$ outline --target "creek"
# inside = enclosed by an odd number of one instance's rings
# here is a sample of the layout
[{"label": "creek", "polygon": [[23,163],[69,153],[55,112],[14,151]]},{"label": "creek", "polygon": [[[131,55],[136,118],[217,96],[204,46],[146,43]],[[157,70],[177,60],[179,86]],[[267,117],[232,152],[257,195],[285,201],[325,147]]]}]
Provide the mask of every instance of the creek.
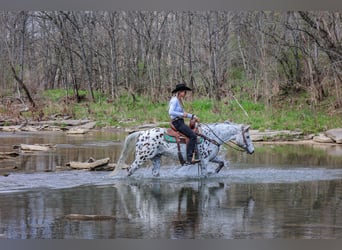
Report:
[{"label": "creek", "polygon": [[[0,238],[15,239],[115,239],[119,238],[134,239],[261,239],[342,239],[342,145],[305,144],[255,144],[255,153],[251,155],[223,147],[220,155],[230,161],[230,167],[222,169],[219,174],[213,174],[206,178],[199,178],[197,165],[180,167],[178,163],[168,159],[162,159],[162,168],[160,177],[156,178],[152,176],[150,164],[140,169],[132,177],[126,177],[125,170],[112,177],[109,172],[76,170],[60,171],[58,167],[70,161],[85,161],[90,157],[97,159],[109,157],[112,163],[116,162],[120,154],[125,134],[121,132],[105,131],[94,131],[85,135],[67,135],[61,132],[21,133],[0,133],[0,152],[13,151],[13,145],[26,144],[50,144],[57,145],[54,149],[42,152],[23,152],[14,160],[1,160],[1,167],[17,167],[6,177],[0,175]],[[107,219],[70,219],[70,214],[111,216]]]}]

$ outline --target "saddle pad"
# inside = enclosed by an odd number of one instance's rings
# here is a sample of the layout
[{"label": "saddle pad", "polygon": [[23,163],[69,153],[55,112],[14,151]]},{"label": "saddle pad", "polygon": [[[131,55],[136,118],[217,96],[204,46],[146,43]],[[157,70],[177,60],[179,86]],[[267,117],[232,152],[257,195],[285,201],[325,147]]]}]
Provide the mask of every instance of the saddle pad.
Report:
[{"label": "saddle pad", "polygon": [[[176,139],[175,137],[170,135],[166,133],[164,133],[164,137],[165,141],[169,142],[170,143],[176,143]],[[197,143],[199,144],[203,142],[203,138],[199,136],[197,136]],[[185,143],[185,141],[181,140],[180,143]]]}]

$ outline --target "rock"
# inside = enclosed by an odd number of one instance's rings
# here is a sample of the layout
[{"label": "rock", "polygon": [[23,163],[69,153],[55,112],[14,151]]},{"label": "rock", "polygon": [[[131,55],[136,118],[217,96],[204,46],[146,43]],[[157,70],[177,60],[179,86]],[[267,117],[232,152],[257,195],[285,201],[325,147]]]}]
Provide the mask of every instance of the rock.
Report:
[{"label": "rock", "polygon": [[286,140],[292,140],[297,139],[302,136],[303,133],[299,131],[282,130],[278,131],[266,130],[266,131],[250,130],[250,134],[252,141],[258,141],[277,140],[283,141]]},{"label": "rock", "polygon": [[34,126],[41,125],[39,126],[46,125],[50,125],[67,126],[79,126],[92,122],[92,121],[87,119],[81,120],[72,120],[65,119],[61,120],[53,120],[45,121],[35,122],[33,121],[29,123],[32,125],[36,125]]},{"label": "rock", "polygon": [[96,122],[89,122],[85,124],[78,127],[85,129],[89,129],[87,130],[95,128],[96,124]]},{"label": "rock", "polygon": [[330,138],[337,143],[340,144],[342,143],[342,128],[334,128],[336,129],[331,129],[325,132],[326,136]]},{"label": "rock", "polygon": [[307,134],[309,135],[304,135],[303,138],[303,140],[312,140],[315,136],[315,134]]},{"label": "rock", "polygon": [[86,129],[77,127],[76,128],[72,128],[68,131],[65,133],[70,134],[84,134],[90,131],[88,130],[90,129]]},{"label": "rock", "polygon": [[12,133],[19,131],[20,131],[20,126],[18,125],[16,126],[4,126],[0,128],[0,131],[7,132],[14,132]]},{"label": "rock", "polygon": [[313,137],[313,141],[321,143],[333,143],[334,141],[330,138],[321,133],[317,136],[315,136]]},{"label": "rock", "polygon": [[82,125],[70,128],[71,129],[66,132],[68,134],[83,134],[87,133],[96,126],[96,122],[88,122]]}]

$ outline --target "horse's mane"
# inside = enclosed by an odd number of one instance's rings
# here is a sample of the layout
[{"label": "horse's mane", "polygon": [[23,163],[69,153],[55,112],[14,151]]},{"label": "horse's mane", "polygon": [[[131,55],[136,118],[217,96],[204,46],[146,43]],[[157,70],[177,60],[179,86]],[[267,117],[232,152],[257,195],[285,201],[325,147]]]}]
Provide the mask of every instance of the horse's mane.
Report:
[{"label": "horse's mane", "polygon": [[214,126],[222,124],[226,124],[236,126],[241,126],[244,124],[240,124],[229,121],[225,120],[227,121],[221,122],[210,123],[204,124],[210,126]]}]

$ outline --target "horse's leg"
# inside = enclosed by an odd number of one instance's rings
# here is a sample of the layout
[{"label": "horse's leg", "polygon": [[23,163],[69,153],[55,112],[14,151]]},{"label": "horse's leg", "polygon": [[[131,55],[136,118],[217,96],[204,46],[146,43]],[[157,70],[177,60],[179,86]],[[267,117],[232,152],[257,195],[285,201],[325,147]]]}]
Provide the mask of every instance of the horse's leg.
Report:
[{"label": "horse's leg", "polygon": [[206,167],[208,164],[208,160],[206,159],[202,159],[199,164],[200,170],[201,171],[200,174],[202,177],[207,177],[208,175],[207,169]]},{"label": "horse's leg", "polygon": [[144,161],[138,160],[134,160],[134,161],[128,169],[127,167],[128,174],[126,175],[130,176],[140,167],[145,160]]},{"label": "horse's leg", "polygon": [[129,176],[130,176],[145,163],[147,159],[146,155],[140,155],[138,151],[136,152],[136,156],[134,161],[128,169],[127,167],[128,175]]},{"label": "horse's leg", "polygon": [[219,165],[215,170],[215,173],[219,173],[222,168],[226,165],[227,165],[228,167],[229,163],[227,160],[226,162],[221,160],[217,157],[215,157],[215,158],[210,161],[216,163],[220,164]]},{"label": "horse's leg", "polygon": [[[156,148],[157,148],[154,143],[152,146],[152,143],[144,141],[145,138],[143,138],[138,140],[135,155],[135,159],[131,166],[127,169],[128,171],[128,176],[132,175],[135,171],[145,163],[147,159],[153,159],[155,154]],[[150,139],[150,138],[146,138],[148,139]]]},{"label": "horse's leg", "polygon": [[161,164],[161,155],[156,155],[156,156],[151,159],[151,160],[153,164],[152,172],[153,176],[158,177],[159,175],[160,168]]}]

